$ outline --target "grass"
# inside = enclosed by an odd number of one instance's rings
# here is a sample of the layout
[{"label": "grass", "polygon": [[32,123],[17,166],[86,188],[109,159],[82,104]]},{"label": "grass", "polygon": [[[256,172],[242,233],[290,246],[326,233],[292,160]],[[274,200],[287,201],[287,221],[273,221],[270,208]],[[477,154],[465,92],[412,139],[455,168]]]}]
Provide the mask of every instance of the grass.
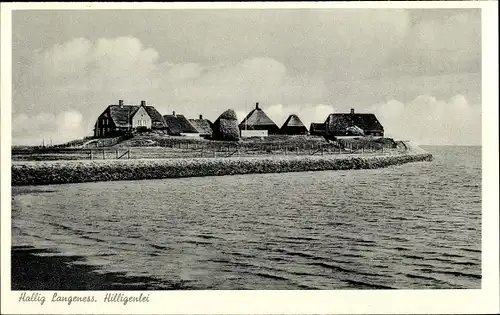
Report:
[{"label": "grass", "polygon": [[327,142],[323,137],[311,136],[287,136],[279,135],[260,138],[246,138],[239,141],[217,141],[200,138],[170,137],[156,133],[144,133],[135,135],[132,139],[122,141],[116,145],[96,148],[12,148],[12,160],[17,161],[74,160],[103,159],[115,159],[131,149],[123,158],[139,159],[148,158],[178,158],[217,157],[234,155],[239,156],[272,155],[299,155],[353,153],[379,152],[383,150],[387,153],[393,149],[395,142],[388,138],[383,142],[375,140],[343,140],[336,142]]},{"label": "grass", "polygon": [[12,163],[12,185],[35,185],[103,181],[153,179],[187,177],[208,176],[217,176],[239,174],[292,172],[330,170],[365,169],[378,168],[418,161],[427,161],[432,159],[432,155],[425,153],[407,153],[392,155],[366,155],[362,156],[350,155],[294,156],[280,156],[276,155],[248,157],[212,158],[153,159],[106,160],[68,161],[16,161]]}]

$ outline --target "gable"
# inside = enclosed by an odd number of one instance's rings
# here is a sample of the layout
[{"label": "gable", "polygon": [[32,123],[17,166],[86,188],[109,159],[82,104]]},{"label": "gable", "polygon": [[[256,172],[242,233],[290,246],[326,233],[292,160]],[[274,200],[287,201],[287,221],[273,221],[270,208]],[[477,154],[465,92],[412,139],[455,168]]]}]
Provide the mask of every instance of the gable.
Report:
[{"label": "gable", "polygon": [[151,118],[144,107],[142,105],[135,113],[133,116],[133,120],[135,120],[139,119],[144,120],[146,119],[151,120]]}]

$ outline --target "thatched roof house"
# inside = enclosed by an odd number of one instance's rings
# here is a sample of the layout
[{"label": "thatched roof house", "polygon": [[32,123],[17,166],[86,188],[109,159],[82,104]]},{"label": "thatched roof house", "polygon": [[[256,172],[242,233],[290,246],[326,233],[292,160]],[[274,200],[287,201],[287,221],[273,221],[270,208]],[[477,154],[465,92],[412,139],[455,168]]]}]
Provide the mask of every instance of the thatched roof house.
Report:
[{"label": "thatched roof house", "polygon": [[168,133],[171,135],[199,135],[198,131],[188,120],[185,116],[176,114],[174,110],[173,115],[165,115],[163,116],[166,122]]},{"label": "thatched roof house", "polygon": [[198,119],[189,119],[189,121],[194,128],[199,132],[201,136],[212,136],[212,123],[209,119],[204,119],[202,115],[200,115]]},{"label": "thatched roof house", "polygon": [[287,119],[280,129],[280,133],[282,134],[291,135],[304,135],[308,133],[308,131],[298,116],[294,114],[291,114]]},{"label": "thatched roof house", "polygon": [[326,134],[325,124],[323,123],[311,123],[310,126],[309,131],[310,135],[322,136]]},{"label": "thatched roof house", "polygon": [[355,113],[353,108],[350,113],[338,113],[329,115],[325,122],[325,128],[328,136],[353,136],[362,134],[358,130],[362,130],[364,135],[379,136],[384,136],[384,129],[374,114],[363,114]]},{"label": "thatched roof house", "polygon": [[164,119],[154,106],[146,105],[146,101],[141,101],[141,105],[134,105],[124,104],[123,100],[119,100],[118,104],[109,105],[98,117],[94,127],[94,137],[105,137],[119,135],[126,131],[139,127],[143,127],[149,129],[164,129],[167,127]]},{"label": "thatched roof house", "polygon": [[212,138],[218,140],[224,140],[235,141],[239,140],[240,136],[238,127],[238,123],[237,116],[234,110],[228,109],[220,115],[214,123],[212,127],[213,133]]},{"label": "thatched roof house", "polygon": [[255,107],[243,120],[239,125],[239,130],[267,130],[268,134],[279,134],[279,128],[265,113],[259,106],[257,102]]}]

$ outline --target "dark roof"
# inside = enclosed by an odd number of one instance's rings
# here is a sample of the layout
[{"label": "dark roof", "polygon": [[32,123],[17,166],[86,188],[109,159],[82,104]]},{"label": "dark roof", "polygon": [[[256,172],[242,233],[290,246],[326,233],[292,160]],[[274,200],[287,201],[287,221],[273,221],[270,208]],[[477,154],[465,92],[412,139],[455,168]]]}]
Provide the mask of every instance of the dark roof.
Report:
[{"label": "dark roof", "polygon": [[116,105],[109,105],[107,110],[109,111],[110,118],[112,119],[116,127],[124,127],[126,128],[131,126],[131,119],[140,106],[134,105],[122,105],[124,106]]},{"label": "dark roof", "polygon": [[311,135],[322,135],[324,134],[326,130],[325,127],[326,127],[324,123],[311,123],[310,126],[309,131]]},{"label": "dark roof", "polygon": [[352,114],[348,113],[338,113],[334,114],[330,114],[325,123],[330,123],[329,130],[334,131],[345,132],[346,128],[354,126],[357,126],[365,131],[383,131],[384,129],[374,114],[360,114],[356,113]]},{"label": "dark roof", "polygon": [[[139,105],[122,105],[124,106],[116,105],[109,105],[105,112],[109,112],[110,117],[113,121],[116,127],[127,128],[131,126],[131,120],[133,116],[141,106]],[[156,127],[165,127],[165,121],[160,113],[156,110],[154,106],[147,105],[149,106],[144,106],[145,109],[152,121],[152,125]]]},{"label": "dark roof", "polygon": [[212,129],[211,125],[212,125],[210,121],[206,119],[189,119],[189,121],[194,128],[201,134],[207,134],[211,135],[212,133]]},{"label": "dark roof", "polygon": [[198,133],[198,132],[194,126],[185,118],[185,116],[176,114],[178,115],[165,115],[162,117],[166,120],[167,127],[172,134],[191,133]]},{"label": "dark roof", "polygon": [[282,128],[286,126],[291,127],[305,127],[304,125],[298,116],[294,114],[293,114],[289,116],[283,125]]},{"label": "dark roof", "polygon": [[310,129],[313,130],[313,129],[316,130],[325,130],[325,124],[323,123],[311,123],[310,125]]},{"label": "dark roof", "polygon": [[294,114],[291,114],[287,119],[280,129],[281,133],[286,134],[294,135],[295,134],[303,134],[308,132],[307,128],[304,125],[298,116]]},{"label": "dark roof", "polygon": [[145,106],[146,111],[151,118],[152,122],[152,125],[155,127],[166,127],[166,123],[165,120],[161,114],[156,110],[154,106],[153,106],[147,105],[149,106]]},{"label": "dark roof", "polygon": [[261,127],[258,129],[279,129],[275,123],[269,118],[261,108],[260,109],[257,104],[256,108],[251,111],[239,125],[240,130],[245,128],[251,130],[256,128],[254,127]]}]

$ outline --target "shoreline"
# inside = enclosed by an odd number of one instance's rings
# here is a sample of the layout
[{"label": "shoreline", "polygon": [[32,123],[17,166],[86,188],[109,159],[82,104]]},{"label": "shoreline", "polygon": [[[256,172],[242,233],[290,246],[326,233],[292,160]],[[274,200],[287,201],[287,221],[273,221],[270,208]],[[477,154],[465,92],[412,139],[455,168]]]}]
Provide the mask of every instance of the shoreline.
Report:
[{"label": "shoreline", "polygon": [[11,166],[12,176],[12,186],[42,185],[89,182],[176,178],[188,177],[217,176],[268,173],[297,172],[381,168],[408,163],[433,160],[432,155],[421,148],[412,148],[402,154],[382,155],[358,155],[282,156],[233,157],[217,158],[161,159],[98,160],[34,161],[13,161]]},{"label": "shoreline", "polygon": [[145,276],[127,276],[125,272],[120,273],[118,272],[98,273],[96,267],[85,264],[85,258],[80,256],[71,256],[61,255],[52,250],[35,248],[31,246],[11,246],[11,257],[12,261],[11,266],[11,286],[13,291],[37,290],[46,291],[103,290],[143,291],[147,290],[170,289],[170,290],[187,289],[182,282],[168,284],[162,283],[157,279]]}]

